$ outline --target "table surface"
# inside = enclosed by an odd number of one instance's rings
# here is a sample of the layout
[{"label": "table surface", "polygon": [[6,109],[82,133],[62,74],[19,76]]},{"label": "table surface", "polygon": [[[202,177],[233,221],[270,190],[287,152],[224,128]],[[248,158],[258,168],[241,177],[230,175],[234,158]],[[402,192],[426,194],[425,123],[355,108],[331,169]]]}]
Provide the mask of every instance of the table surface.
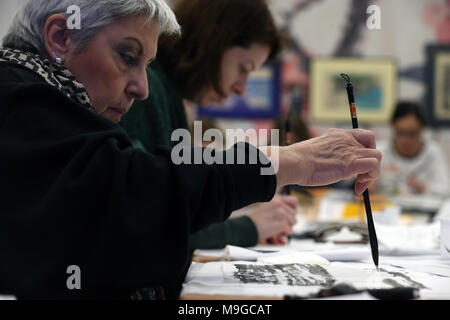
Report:
[{"label": "table surface", "polygon": [[[329,189],[312,189],[313,198],[305,201],[304,196],[299,194],[300,203],[305,205],[300,205],[298,218],[304,222],[311,222],[318,221],[319,209],[322,200],[330,194]],[[265,295],[260,296],[256,295],[245,295],[238,292],[231,294],[217,294],[187,293],[182,295],[180,300],[282,300],[282,297],[272,297]],[[406,226],[428,225],[430,216],[426,214],[414,212],[402,212],[399,218],[399,225]],[[205,263],[223,261],[227,261],[226,257],[218,255],[219,250],[215,250],[210,256],[204,252],[200,255],[196,254],[193,258],[193,262],[198,263]],[[419,261],[425,256],[421,255],[413,255],[403,256],[399,255],[397,256],[380,257],[380,262],[384,259],[394,259],[408,261]],[[387,200],[382,197],[375,196],[372,196],[375,201],[375,207],[383,207],[383,201],[387,203]],[[343,221],[361,221],[361,217],[354,215],[350,217],[343,217]],[[445,299],[450,299],[450,288],[448,288],[449,294]],[[358,204],[359,199],[355,197],[355,203]],[[431,259],[439,259],[439,256],[435,256]],[[289,245],[282,248],[288,249]],[[448,265],[450,271],[450,260]],[[278,249],[275,246],[273,250]],[[258,248],[266,248],[261,246]],[[420,269],[418,266],[416,269]]]}]

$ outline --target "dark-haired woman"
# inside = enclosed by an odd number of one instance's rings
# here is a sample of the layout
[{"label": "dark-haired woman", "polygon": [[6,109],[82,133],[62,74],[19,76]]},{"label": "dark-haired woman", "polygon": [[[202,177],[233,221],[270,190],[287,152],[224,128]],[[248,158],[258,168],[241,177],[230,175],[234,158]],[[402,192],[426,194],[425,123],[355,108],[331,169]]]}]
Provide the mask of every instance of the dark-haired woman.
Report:
[{"label": "dark-haired woman", "polygon": [[[182,28],[182,36],[160,36],[158,59],[148,70],[150,88],[149,99],[136,103],[128,114],[124,116],[120,124],[125,128],[135,145],[151,152],[160,146],[172,146],[171,134],[176,129],[188,127],[182,99],[187,99],[203,107],[213,104],[221,103],[232,94],[242,95],[246,92],[247,81],[250,73],[277,55],[281,47],[281,38],[277,30],[270,12],[264,0],[180,0],[175,3],[174,12]],[[246,214],[219,224],[212,225],[208,229],[200,231],[190,237],[190,248],[195,249],[222,248],[226,245],[251,246],[268,241],[278,244],[286,243],[285,236],[290,234],[296,221],[297,197],[276,195],[271,203],[260,204],[245,209]]]},{"label": "dark-haired woman", "polygon": [[393,133],[393,140],[386,143],[380,143],[378,149],[383,153],[382,172],[378,185],[379,191],[391,195],[411,195],[418,194],[427,195],[435,197],[449,197],[449,192],[448,171],[444,154],[436,142],[425,138],[423,133],[426,126],[426,120],[418,104],[410,102],[400,102],[397,105],[392,117],[391,122]]}]

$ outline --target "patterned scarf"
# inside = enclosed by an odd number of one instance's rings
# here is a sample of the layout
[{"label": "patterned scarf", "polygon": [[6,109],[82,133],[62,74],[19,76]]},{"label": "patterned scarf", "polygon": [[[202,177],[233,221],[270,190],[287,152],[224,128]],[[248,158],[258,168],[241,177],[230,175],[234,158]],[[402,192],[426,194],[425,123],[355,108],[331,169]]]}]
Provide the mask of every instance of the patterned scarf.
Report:
[{"label": "patterned scarf", "polygon": [[22,51],[16,49],[2,48],[0,51],[0,62],[8,62],[17,64],[25,67],[36,73],[46,81],[50,85],[56,88],[62,92],[68,97],[88,109],[95,112],[92,106],[88,95],[85,88],[81,83],[77,82],[75,78],[69,70],[63,66],[44,58],[37,54]]}]

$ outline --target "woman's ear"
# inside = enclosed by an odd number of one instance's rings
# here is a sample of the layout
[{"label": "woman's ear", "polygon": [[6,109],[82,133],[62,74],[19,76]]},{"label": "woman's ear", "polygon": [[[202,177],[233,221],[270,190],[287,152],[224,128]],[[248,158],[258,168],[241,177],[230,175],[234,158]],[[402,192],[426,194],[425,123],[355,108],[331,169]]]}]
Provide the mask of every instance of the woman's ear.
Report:
[{"label": "woman's ear", "polygon": [[56,61],[61,64],[64,60],[64,59],[70,48],[71,40],[69,36],[69,31],[67,27],[67,17],[61,14],[54,14],[48,18],[45,24],[44,29],[44,37],[46,49],[47,53],[51,60]]}]

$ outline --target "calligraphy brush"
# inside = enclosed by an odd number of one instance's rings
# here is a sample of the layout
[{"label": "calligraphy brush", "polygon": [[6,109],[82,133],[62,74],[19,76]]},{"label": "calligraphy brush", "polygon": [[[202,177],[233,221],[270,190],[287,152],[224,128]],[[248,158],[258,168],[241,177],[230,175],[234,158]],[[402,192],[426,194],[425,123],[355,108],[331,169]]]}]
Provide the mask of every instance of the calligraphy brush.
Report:
[{"label": "calligraphy brush", "polygon": [[[373,260],[378,271],[379,254],[378,249],[378,244],[377,237],[373,220],[372,212],[370,202],[368,190],[366,189],[363,194],[367,220],[368,228],[369,239],[371,250]],[[346,90],[347,88],[348,98],[349,102],[353,128],[356,129],[358,128],[358,122],[356,110],[356,106],[354,97],[353,88],[350,77],[345,74],[341,74],[341,77],[345,79],[347,83]]]}]

